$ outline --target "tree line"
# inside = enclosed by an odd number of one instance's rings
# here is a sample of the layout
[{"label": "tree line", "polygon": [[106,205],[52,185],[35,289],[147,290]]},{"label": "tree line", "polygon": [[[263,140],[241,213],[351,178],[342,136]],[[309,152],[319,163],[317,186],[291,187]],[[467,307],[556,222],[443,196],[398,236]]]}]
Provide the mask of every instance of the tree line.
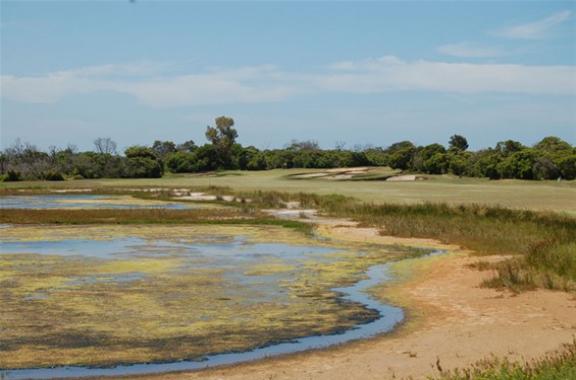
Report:
[{"label": "tree line", "polygon": [[398,142],[386,147],[361,147],[347,150],[341,145],[333,149],[321,149],[315,141],[294,141],[282,149],[270,149],[260,150],[253,146],[243,146],[236,142],[238,135],[232,118],[222,116],[215,119],[215,126],[208,126],[205,134],[208,142],[199,146],[192,140],[177,144],[171,141],[156,141],[150,146],[130,146],[120,155],[117,150],[117,144],[109,138],[99,138],[94,141],[94,150],[79,152],[73,145],[63,148],[51,147],[46,151],[41,151],[34,146],[17,141],[11,146],[0,152],[0,178],[4,181],[31,180],[63,180],[67,178],[159,178],[167,171],[174,173],[194,173],[221,170],[266,170],[280,168],[327,168],[365,166],[387,166],[407,172],[431,174],[453,174],[458,176],[546,180],[544,179],[576,179],[576,147],[557,137],[546,137],[531,147],[512,140],[500,141],[493,147],[469,152],[467,139],[459,135],[451,136],[447,147],[437,143],[424,146],[418,146],[409,141]]}]

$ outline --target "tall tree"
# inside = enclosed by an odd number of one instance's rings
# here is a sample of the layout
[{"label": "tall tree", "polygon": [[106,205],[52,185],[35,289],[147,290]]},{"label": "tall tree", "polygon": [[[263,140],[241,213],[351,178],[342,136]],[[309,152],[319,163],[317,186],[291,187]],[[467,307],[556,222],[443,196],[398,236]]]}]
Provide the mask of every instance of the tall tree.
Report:
[{"label": "tall tree", "polygon": [[108,154],[112,155],[116,154],[117,145],[110,137],[106,137],[104,138],[100,137],[95,140],[94,141],[94,145],[97,153],[104,154]]},{"label": "tall tree", "polygon": [[221,167],[226,168],[230,166],[232,159],[232,148],[238,135],[237,130],[233,128],[234,124],[234,119],[225,116],[221,116],[215,119],[215,127],[208,126],[206,132],[206,137],[214,146],[218,155],[219,165]]}]

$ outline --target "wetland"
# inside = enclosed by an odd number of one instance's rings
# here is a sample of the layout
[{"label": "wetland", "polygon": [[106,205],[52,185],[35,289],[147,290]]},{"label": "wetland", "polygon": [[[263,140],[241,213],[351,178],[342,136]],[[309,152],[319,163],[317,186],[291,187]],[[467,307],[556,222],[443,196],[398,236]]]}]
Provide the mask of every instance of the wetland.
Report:
[{"label": "wetland", "polygon": [[241,226],[93,225],[89,226],[5,226],[0,242],[0,273],[3,335],[0,345],[0,368],[8,369],[7,378],[94,375],[87,367],[107,367],[103,374],[118,374],[201,368],[210,365],[238,362],[272,355],[328,346],[389,331],[403,319],[402,310],[385,304],[366,293],[369,288],[387,279],[386,263],[408,257],[427,255],[431,250],[324,239],[280,226]]},{"label": "wetland", "polygon": [[153,208],[176,209],[201,208],[208,206],[206,204],[194,203],[180,203],[136,198],[129,195],[112,195],[90,194],[43,194],[39,195],[8,195],[0,197],[0,209],[143,209]]}]

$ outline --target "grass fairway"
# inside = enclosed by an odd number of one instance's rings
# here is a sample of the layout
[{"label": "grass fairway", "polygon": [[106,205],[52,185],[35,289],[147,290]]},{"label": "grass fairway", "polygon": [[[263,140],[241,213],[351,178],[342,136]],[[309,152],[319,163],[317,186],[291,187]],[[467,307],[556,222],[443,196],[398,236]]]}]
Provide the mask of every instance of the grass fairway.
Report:
[{"label": "grass fairway", "polygon": [[[171,175],[158,179],[115,179],[81,180],[58,182],[27,182],[1,183],[0,188],[6,189],[23,188],[78,188],[121,187],[186,187],[227,186],[236,191],[254,190],[315,193],[320,194],[340,194],[366,201],[381,203],[408,204],[427,202],[455,204],[466,204],[477,203],[489,205],[536,210],[547,210],[569,213],[576,216],[576,181],[531,181],[507,180],[491,181],[487,179],[461,178],[442,176],[426,176],[428,180],[407,182],[365,181],[334,181],[319,179],[290,179],[289,176],[299,173],[314,173],[320,170],[294,169],[251,172],[231,171],[207,175]],[[370,171],[375,174],[392,172],[386,168],[377,168]]]}]

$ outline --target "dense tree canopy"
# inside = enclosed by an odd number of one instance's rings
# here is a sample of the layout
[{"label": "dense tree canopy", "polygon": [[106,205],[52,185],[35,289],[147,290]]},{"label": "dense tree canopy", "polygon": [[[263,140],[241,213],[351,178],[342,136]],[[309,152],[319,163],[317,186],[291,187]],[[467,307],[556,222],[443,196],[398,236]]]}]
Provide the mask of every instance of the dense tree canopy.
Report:
[{"label": "dense tree canopy", "polygon": [[386,147],[366,147],[346,150],[341,143],[334,149],[321,149],[316,141],[293,141],[284,148],[260,150],[253,146],[245,147],[235,141],[238,135],[232,118],[222,116],[215,119],[215,126],[206,127],[206,136],[208,143],[198,146],[191,140],[178,144],[171,141],[154,141],[151,146],[133,146],[126,149],[123,156],[116,153],[116,143],[109,138],[95,139],[95,151],[79,152],[72,145],[62,149],[51,147],[48,152],[39,151],[35,146],[18,141],[0,153],[0,176],[5,182],[25,179],[62,180],[66,178],[139,177],[161,177],[165,170],[175,173],[190,173],[229,169],[248,170],[263,170],[281,168],[324,168],[366,166],[387,166],[407,172],[505,179],[510,178],[531,180],[576,179],[576,149],[567,142],[553,136],[546,137],[530,148],[515,140],[500,141],[492,148],[470,151],[467,139],[459,135],[453,135],[448,142],[448,149],[437,143],[419,147],[409,141],[401,141]]},{"label": "dense tree canopy", "polygon": [[462,136],[458,135],[454,135],[450,137],[449,144],[449,149],[455,151],[465,151],[467,150],[469,146],[466,138]]}]

